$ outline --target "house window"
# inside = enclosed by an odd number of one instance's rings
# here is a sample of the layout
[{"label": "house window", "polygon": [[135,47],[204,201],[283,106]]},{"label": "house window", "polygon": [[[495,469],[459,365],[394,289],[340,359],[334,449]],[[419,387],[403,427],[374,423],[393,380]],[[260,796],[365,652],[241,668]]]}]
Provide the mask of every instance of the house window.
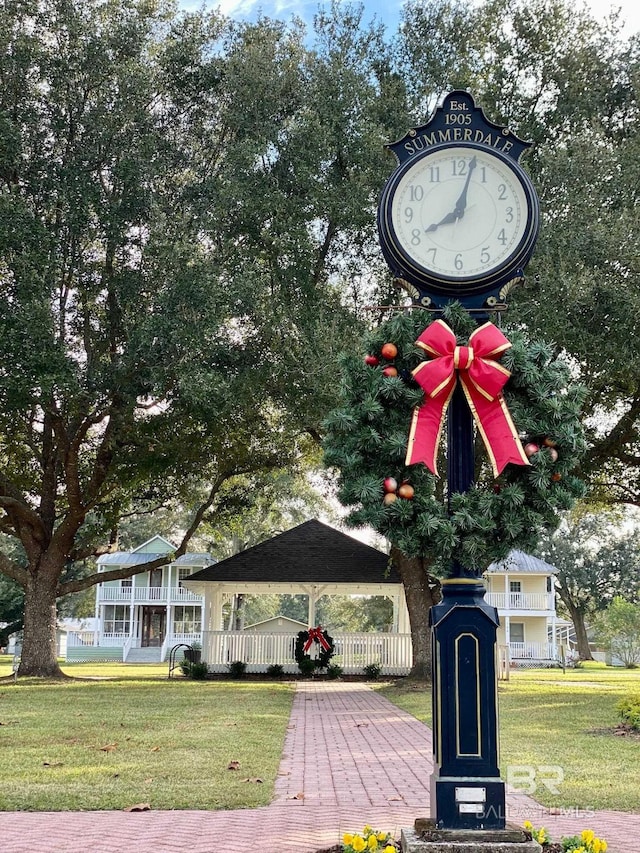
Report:
[{"label": "house window", "polygon": [[521,581],[510,581],[509,584],[510,588],[510,592],[515,593],[519,593],[522,591],[521,588]]},{"label": "house window", "polygon": [[174,634],[197,634],[201,632],[201,608],[198,606],[176,606],[174,610]]},{"label": "house window", "polygon": [[183,580],[190,576],[194,571],[192,567],[178,567],[178,585],[181,586]]},{"label": "house window", "polygon": [[524,623],[511,622],[510,627],[510,642],[515,643],[524,643]]},{"label": "house window", "polygon": [[103,631],[107,634],[128,634],[130,631],[130,613],[128,605],[105,605],[104,612]]},{"label": "house window", "polygon": [[132,579],[130,576],[129,578],[121,579],[120,583],[121,589],[131,589],[132,585]]},{"label": "house window", "polygon": [[546,579],[546,585],[547,593],[551,593],[553,590],[553,578],[549,575]]}]

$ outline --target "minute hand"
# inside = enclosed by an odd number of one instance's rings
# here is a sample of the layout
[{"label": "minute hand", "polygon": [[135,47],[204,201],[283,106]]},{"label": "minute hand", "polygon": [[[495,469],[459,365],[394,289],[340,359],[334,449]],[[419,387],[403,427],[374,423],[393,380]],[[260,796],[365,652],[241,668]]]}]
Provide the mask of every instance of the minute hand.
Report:
[{"label": "minute hand", "polygon": [[454,212],[456,219],[462,218],[467,204],[467,195],[472,173],[478,163],[475,155],[469,162],[467,175],[462,192],[455,205]]}]

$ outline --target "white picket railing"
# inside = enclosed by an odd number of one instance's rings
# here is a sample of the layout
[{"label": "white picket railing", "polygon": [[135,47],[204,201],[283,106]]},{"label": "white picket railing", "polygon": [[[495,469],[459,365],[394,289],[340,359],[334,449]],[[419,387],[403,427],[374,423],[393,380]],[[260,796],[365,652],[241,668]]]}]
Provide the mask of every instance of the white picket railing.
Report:
[{"label": "white picket railing", "polygon": [[557,656],[557,651],[554,651],[553,645],[549,643],[523,642],[511,642],[509,645],[510,661],[523,660],[554,660]]},{"label": "white picket railing", "polygon": [[[203,632],[202,643],[202,659],[207,661],[212,672],[225,672],[229,664],[235,661],[244,661],[248,672],[264,672],[271,664],[278,664],[288,673],[298,672],[294,654],[296,635],[289,633],[264,633],[237,631]],[[335,649],[331,662],[342,667],[347,674],[360,673],[366,664],[380,664],[382,674],[393,675],[408,674],[412,663],[411,635],[389,633],[355,634],[335,633],[333,637]]]},{"label": "white picket railing", "polygon": [[181,587],[132,587],[128,588],[99,586],[98,593],[99,603],[164,603],[168,602],[176,604],[187,603],[203,603],[203,597]]},{"label": "white picket railing", "polygon": [[485,595],[486,602],[500,610],[521,610],[554,611],[555,605],[553,594],[547,593],[498,593],[492,592]]}]

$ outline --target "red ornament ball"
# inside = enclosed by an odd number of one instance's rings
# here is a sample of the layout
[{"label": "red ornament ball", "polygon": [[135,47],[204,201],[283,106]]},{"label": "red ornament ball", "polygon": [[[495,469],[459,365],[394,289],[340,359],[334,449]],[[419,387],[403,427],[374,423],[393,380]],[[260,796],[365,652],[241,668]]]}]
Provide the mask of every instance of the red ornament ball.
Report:
[{"label": "red ornament ball", "polygon": [[524,445],[524,452],[527,457],[531,457],[537,453],[540,449],[538,445],[534,442],[530,442]]},{"label": "red ornament ball", "polygon": [[388,477],[384,480],[383,485],[384,491],[388,493],[395,493],[398,488],[398,483],[396,479],[392,477]]},{"label": "red ornament ball", "polygon": [[389,492],[384,495],[383,500],[384,505],[387,506],[393,504],[397,499],[397,495],[393,492]]},{"label": "red ornament ball", "polygon": [[382,372],[385,377],[397,377],[398,373],[397,369],[393,366],[388,366],[384,368]]},{"label": "red ornament ball", "polygon": [[562,479],[562,475],[558,472],[554,472],[551,476],[551,480],[555,482],[557,482],[561,480]]},{"label": "red ornament ball", "polygon": [[374,367],[379,365],[379,360],[377,356],[368,354],[364,357],[364,364]]},{"label": "red ornament ball", "polygon": [[395,358],[398,354],[398,350],[395,344],[391,343],[385,343],[381,349],[381,353],[383,357],[387,360],[391,360]]},{"label": "red ornament ball", "polygon": [[415,492],[413,487],[408,483],[403,483],[398,490],[398,496],[405,499],[410,500],[414,497]]}]

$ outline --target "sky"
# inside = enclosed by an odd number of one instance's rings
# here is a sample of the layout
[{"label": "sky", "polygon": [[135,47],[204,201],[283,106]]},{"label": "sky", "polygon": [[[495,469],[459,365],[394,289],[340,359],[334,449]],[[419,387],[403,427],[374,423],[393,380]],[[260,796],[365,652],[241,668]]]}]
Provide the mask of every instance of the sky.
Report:
[{"label": "sky", "polygon": [[[179,0],[180,7],[187,9],[195,9],[204,6],[211,9],[218,8],[226,15],[237,20],[254,20],[261,14],[271,18],[289,20],[293,14],[310,23],[320,4],[317,0]],[[624,35],[629,36],[640,31],[640,1],[632,0],[584,0],[585,6],[589,8],[597,20],[605,19],[612,9],[621,9],[621,20],[625,22]],[[378,21],[393,27],[397,23],[403,0],[363,0],[367,19],[376,17]]]}]

